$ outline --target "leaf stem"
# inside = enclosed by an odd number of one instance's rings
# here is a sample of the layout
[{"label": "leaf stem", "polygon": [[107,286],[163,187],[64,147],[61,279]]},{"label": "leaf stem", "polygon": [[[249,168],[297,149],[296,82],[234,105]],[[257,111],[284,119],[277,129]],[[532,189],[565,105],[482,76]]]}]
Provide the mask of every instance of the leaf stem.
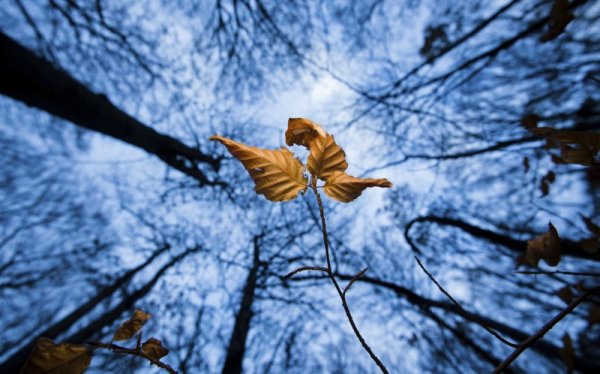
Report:
[{"label": "leaf stem", "polygon": [[[329,246],[327,232],[326,222],[324,209],[322,201],[316,185],[316,178],[312,175],[310,185],[316,197],[318,203],[321,220],[323,239],[327,265],[327,273],[333,284],[341,300],[347,318],[355,334],[362,346],[384,374],[388,373],[387,369],[377,356],[374,353],[363,338],[356,325],[353,318],[348,305],[345,292],[353,282],[351,281],[344,291],[340,287],[333,273],[331,265]],[[367,270],[365,269],[357,274],[354,278],[358,279]]]}]

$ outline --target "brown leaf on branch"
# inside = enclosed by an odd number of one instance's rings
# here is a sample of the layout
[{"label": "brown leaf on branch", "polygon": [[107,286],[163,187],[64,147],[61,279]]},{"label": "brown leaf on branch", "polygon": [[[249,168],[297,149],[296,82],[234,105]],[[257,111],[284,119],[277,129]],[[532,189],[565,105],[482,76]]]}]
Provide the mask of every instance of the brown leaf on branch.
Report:
[{"label": "brown leaf on branch", "polygon": [[128,320],[123,323],[114,334],[113,340],[118,341],[128,340],[134,336],[143,326],[151,316],[151,315],[140,310],[135,310],[135,311],[131,319]]},{"label": "brown leaf on branch", "polygon": [[310,154],[307,161],[307,168],[311,174],[325,181],[336,171],[345,171],[348,166],[345,157],[345,152],[335,141],[333,136],[325,131],[322,127],[309,119],[301,118],[290,118],[288,122],[288,128],[285,135],[287,144],[291,146],[295,144],[304,146],[310,150]]},{"label": "brown leaf on branch", "polygon": [[[357,198],[367,187],[392,187],[391,182],[386,179],[358,178],[350,176],[344,172],[348,166],[343,149],[335,143],[333,136],[329,134],[319,125],[305,118],[290,118],[285,136],[287,145],[302,145],[309,149],[308,169],[312,176],[326,181],[324,191],[329,197],[342,202],[349,202]],[[256,193],[263,194],[271,201],[287,201],[295,198],[301,190],[303,194],[307,188],[307,179],[304,175],[305,168],[299,160],[295,158],[291,152],[284,148],[280,150],[267,150],[242,144],[214,134],[210,139],[223,143],[232,155],[242,162],[256,184]]]},{"label": "brown leaf on branch", "polygon": [[318,137],[325,137],[328,135],[324,129],[319,125],[308,119],[304,118],[289,118],[288,123],[288,127],[285,134],[286,142],[287,146],[300,145],[309,148],[312,141]]},{"label": "brown leaf on branch", "polygon": [[384,178],[379,179],[367,178],[357,178],[349,175],[344,172],[338,172],[331,174],[323,188],[326,195],[338,201],[347,203],[354,200],[359,197],[364,190],[369,187],[381,187],[388,188],[392,187],[392,183],[388,180]]},{"label": "brown leaf on branch", "polygon": [[149,338],[146,342],[142,344],[141,349],[146,356],[158,361],[169,353],[169,350],[163,346],[160,340],[153,338]]},{"label": "brown leaf on branch", "polygon": [[329,134],[325,137],[316,137],[310,144],[310,154],[307,161],[307,167],[310,173],[322,180],[326,181],[336,172],[342,172],[346,170],[348,166],[345,157],[345,153],[341,147],[336,144],[332,135]]},{"label": "brown leaf on branch", "polygon": [[246,145],[221,136],[215,135],[209,139],[218,141],[227,147],[228,151],[243,164],[246,169],[255,183],[255,191],[259,194],[263,194],[269,201],[288,201],[296,198],[299,192],[305,192],[307,188],[307,180],[304,175],[304,166],[288,149],[284,148],[277,150],[271,150],[263,149]]},{"label": "brown leaf on branch", "polygon": [[49,338],[42,337],[38,339],[32,351],[23,368],[21,369],[20,374],[37,374],[41,373],[56,374],[77,374],[82,373],[89,367],[92,356],[92,351],[85,346],[81,345],[66,343],[56,344]]},{"label": "brown leaf on branch", "polygon": [[561,149],[560,156],[562,160],[566,163],[577,164],[588,166],[592,164],[594,160],[595,153],[590,150],[586,148],[574,148],[570,146],[566,145],[561,145]]},{"label": "brown leaf on branch", "polygon": [[554,39],[560,35],[565,29],[568,24],[574,19],[574,15],[569,10],[569,4],[568,0],[555,0],[550,15],[550,19],[548,23],[549,27],[546,33],[540,37],[540,41],[544,43]]},{"label": "brown leaf on branch", "polygon": [[526,254],[528,262],[533,266],[537,266],[541,258],[550,266],[555,266],[560,262],[561,256],[561,248],[560,239],[557,231],[553,225],[549,222],[549,231],[527,242],[527,247]]},{"label": "brown leaf on branch", "polygon": [[556,146],[560,148],[560,157],[556,155],[552,155],[554,163],[568,163],[584,165],[588,166],[594,163],[596,156],[600,150],[600,134],[591,132],[562,130],[558,130],[546,127],[541,127],[537,128],[529,128],[531,132],[538,136],[547,138],[548,148],[552,148]]},{"label": "brown leaf on branch", "polygon": [[575,131],[562,130],[557,132],[554,138],[559,142],[566,144],[575,144],[585,148],[600,149],[600,134],[591,132]]}]

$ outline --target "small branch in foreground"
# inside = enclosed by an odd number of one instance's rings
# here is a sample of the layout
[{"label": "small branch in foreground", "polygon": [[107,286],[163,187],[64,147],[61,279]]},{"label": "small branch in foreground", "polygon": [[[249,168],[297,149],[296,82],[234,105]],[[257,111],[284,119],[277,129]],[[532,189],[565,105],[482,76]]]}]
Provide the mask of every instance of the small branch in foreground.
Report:
[{"label": "small branch in foreground", "polygon": [[90,342],[86,343],[95,349],[106,349],[118,353],[131,355],[143,358],[143,359],[147,360],[152,364],[157,366],[167,371],[171,374],[177,374],[177,371],[170,366],[164,363],[159,360],[154,359],[144,354],[141,350],[139,346],[134,349],[124,347],[111,343]]},{"label": "small branch in foreground", "polygon": [[[327,267],[327,273],[333,284],[341,300],[347,318],[357,338],[365,350],[380,369],[382,373],[387,374],[388,370],[378,357],[374,353],[364,339],[356,325],[353,318],[345,296],[345,292],[353,282],[351,281],[343,292],[340,287],[333,273],[331,264],[326,222],[324,208],[316,183],[316,178],[312,175],[310,185],[316,197],[319,208],[325,252]],[[365,269],[354,276],[357,279],[367,270]]]},{"label": "small branch in foreground", "polygon": [[517,357],[538,340],[540,339],[559,322],[570,313],[589,296],[592,294],[600,291],[600,286],[588,290],[581,295],[564,309],[537,331],[524,341],[518,345],[518,347],[495,369],[493,373],[496,374],[500,373],[508,367]]},{"label": "small branch in foreground", "polygon": [[343,292],[344,297],[350,288],[354,282],[356,282],[359,278],[363,276],[368,269],[369,268],[364,268],[355,275],[352,278],[348,283],[344,289]]},{"label": "small branch in foreground", "polygon": [[[424,266],[421,262],[419,258],[415,255],[414,257],[417,262],[419,266],[423,271],[438,288],[451,302],[463,312],[467,312],[439,283]],[[497,339],[504,344],[509,346],[516,349],[519,345],[515,343],[509,341],[503,337],[497,332],[475,317],[473,320],[482,327],[489,333]]]}]

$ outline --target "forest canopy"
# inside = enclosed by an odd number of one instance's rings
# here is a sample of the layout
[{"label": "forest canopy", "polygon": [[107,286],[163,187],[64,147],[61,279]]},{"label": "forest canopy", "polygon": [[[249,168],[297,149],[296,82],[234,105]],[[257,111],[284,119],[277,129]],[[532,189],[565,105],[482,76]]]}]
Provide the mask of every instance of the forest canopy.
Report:
[{"label": "forest canopy", "polygon": [[120,373],[176,372],[181,373],[361,373],[600,372],[600,5],[590,0],[505,0],[499,1],[399,0],[324,1],[230,0],[205,1],[13,0],[0,7],[0,373]]}]

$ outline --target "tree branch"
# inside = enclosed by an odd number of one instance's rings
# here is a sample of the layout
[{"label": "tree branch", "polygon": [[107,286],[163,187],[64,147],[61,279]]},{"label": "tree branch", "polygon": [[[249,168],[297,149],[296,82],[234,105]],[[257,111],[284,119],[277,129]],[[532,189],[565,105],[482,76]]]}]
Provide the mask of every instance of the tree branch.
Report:
[{"label": "tree branch", "polygon": [[600,291],[600,287],[596,287],[586,291],[548,322],[541,328],[524,341],[494,370],[494,374],[500,373],[505,369],[522,353],[534,343],[541,338],[559,322],[568,315],[591,294]]},{"label": "tree branch", "polygon": [[89,342],[87,344],[96,349],[106,349],[118,353],[136,356],[140,357],[165,370],[172,374],[177,374],[177,371],[167,364],[146,355],[139,349],[139,346],[134,349],[124,347],[111,343]]}]

